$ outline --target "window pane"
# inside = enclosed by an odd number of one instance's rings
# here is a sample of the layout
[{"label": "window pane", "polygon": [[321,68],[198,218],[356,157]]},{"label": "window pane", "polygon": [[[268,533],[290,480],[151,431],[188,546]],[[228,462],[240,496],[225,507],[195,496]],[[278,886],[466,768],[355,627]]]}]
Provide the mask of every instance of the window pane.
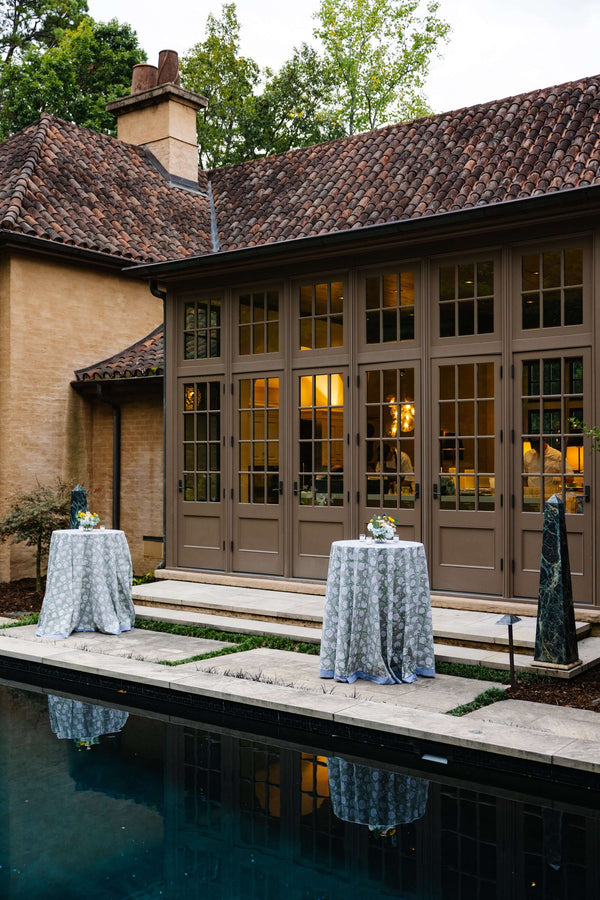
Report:
[{"label": "window pane", "polygon": [[564,256],[564,267],[565,265],[564,282],[565,285],[580,285],[583,281],[583,250],[579,248],[565,250]]},{"label": "window pane", "polygon": [[397,275],[385,275],[383,281],[383,306],[386,308],[396,308],[398,304],[397,279]]},{"label": "window pane", "polygon": [[559,327],[561,323],[561,291],[545,291],[543,295],[543,327]]},{"label": "window pane", "polygon": [[535,291],[539,290],[540,284],[540,267],[538,254],[525,255],[522,259],[522,291]]},{"label": "window pane", "polygon": [[380,297],[379,293],[380,281],[379,277],[371,277],[366,279],[366,309],[375,309],[380,307]]},{"label": "window pane", "polygon": [[326,315],[328,312],[328,284],[317,284],[315,287],[315,315]]},{"label": "window pane", "polygon": [[564,325],[578,325],[583,323],[583,293],[581,288],[573,288],[564,290]]},{"label": "window pane", "polygon": [[488,296],[494,294],[494,268],[493,261],[480,262],[477,265],[477,293],[479,297]]},{"label": "window pane", "polygon": [[239,324],[249,323],[251,319],[251,299],[250,295],[244,295],[239,298]]},{"label": "window pane", "polygon": [[250,326],[241,326],[239,330],[239,351],[240,355],[249,355],[251,352],[251,335]]},{"label": "window pane", "polygon": [[494,303],[492,298],[477,301],[477,333],[482,334],[493,333],[494,329]]},{"label": "window pane", "polygon": [[313,306],[312,301],[313,293],[311,284],[300,288],[300,311],[299,313],[301,317],[306,316],[311,316],[313,313]]},{"label": "window pane", "polygon": [[458,305],[459,329],[459,335],[471,335],[475,333],[474,320],[474,301],[461,301]]},{"label": "window pane", "polygon": [[469,298],[474,296],[475,270],[474,264],[463,264],[458,266],[458,298]]},{"label": "window pane", "polygon": [[543,288],[553,288],[561,286],[561,257],[562,255],[560,251],[551,251],[543,254]]},{"label": "window pane", "polygon": [[539,328],[540,322],[540,300],[538,294],[522,294],[522,327],[524,330],[534,328]]},{"label": "window pane", "polygon": [[343,282],[333,282],[330,287],[331,295],[330,310],[332,314],[343,313]]},{"label": "window pane", "polygon": [[455,303],[446,303],[440,305],[439,311],[440,323],[440,337],[453,337],[455,334]]},{"label": "window pane", "polygon": [[366,314],[366,343],[379,343],[380,339],[380,312],[370,312]]},{"label": "window pane", "polygon": [[441,267],[439,273],[439,299],[442,301],[455,299],[456,295],[455,290],[455,266],[448,266],[446,267]]}]

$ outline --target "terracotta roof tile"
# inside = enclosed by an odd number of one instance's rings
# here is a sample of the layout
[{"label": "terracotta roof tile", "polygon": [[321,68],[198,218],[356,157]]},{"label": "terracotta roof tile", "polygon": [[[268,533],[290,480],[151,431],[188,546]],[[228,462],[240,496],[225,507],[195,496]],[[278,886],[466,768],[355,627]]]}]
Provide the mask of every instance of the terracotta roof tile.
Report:
[{"label": "terracotta roof tile", "polygon": [[75,371],[76,381],[83,381],[113,379],[124,379],[132,377],[141,377],[162,376],[164,372],[164,331],[162,323],[148,335],[128,348],[113,356],[94,365]]},{"label": "terracotta roof tile", "polygon": [[[139,148],[44,114],[40,120],[0,145],[0,227],[137,261],[155,261],[211,252],[210,210],[206,193],[195,193],[171,185]],[[201,187],[206,190],[206,177],[202,175]]]},{"label": "terracotta roof tile", "polygon": [[600,153],[600,80],[598,76],[369,132],[329,143],[209,172],[213,192],[221,250],[226,250],[355,228],[442,213],[599,183],[598,160]]}]

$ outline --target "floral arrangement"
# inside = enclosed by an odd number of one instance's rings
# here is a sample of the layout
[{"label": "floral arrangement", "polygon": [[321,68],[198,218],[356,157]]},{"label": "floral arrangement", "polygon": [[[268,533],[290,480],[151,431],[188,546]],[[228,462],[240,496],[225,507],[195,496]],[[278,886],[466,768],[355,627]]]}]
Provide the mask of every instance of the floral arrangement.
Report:
[{"label": "floral arrangement", "polygon": [[80,511],[77,515],[80,527],[87,530],[91,530],[94,526],[98,524],[99,520],[99,516],[97,514],[86,511]]},{"label": "floral arrangement", "polygon": [[394,518],[386,515],[373,515],[367,526],[368,531],[372,534],[375,539],[380,541],[393,539],[396,527],[398,523]]}]

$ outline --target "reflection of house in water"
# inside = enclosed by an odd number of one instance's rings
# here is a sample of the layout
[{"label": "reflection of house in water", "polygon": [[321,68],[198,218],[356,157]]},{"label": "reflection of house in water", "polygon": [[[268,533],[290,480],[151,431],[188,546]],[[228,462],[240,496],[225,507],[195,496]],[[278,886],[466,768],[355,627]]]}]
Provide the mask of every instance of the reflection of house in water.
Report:
[{"label": "reflection of house in water", "polygon": [[[557,900],[597,900],[600,835],[600,810],[577,805],[579,795],[570,791],[568,800],[548,799],[546,812],[528,786],[497,789],[472,777],[466,784],[444,773],[438,782],[431,775],[428,791],[423,773],[358,758],[343,762],[355,787],[365,774],[371,784],[394,786],[384,818],[399,819],[393,832],[343,820],[332,798],[338,788],[334,777],[329,785],[323,748],[299,747],[289,739],[250,739],[242,733],[198,723],[172,724],[162,717],[132,715],[119,735],[103,740],[89,752],[79,752],[71,741],[58,740],[47,724],[47,696],[29,691],[10,694],[0,687],[0,897],[12,897],[11,868],[20,868],[18,897],[69,896],[74,876],[100,887],[91,897],[157,897],[262,900],[304,900],[308,897],[369,900],[383,896],[470,900],[475,897],[521,900],[531,897],[534,882],[537,896]],[[54,893],[24,892],[30,882],[44,883],[51,873]],[[116,885],[112,892],[101,893],[105,885]]]}]

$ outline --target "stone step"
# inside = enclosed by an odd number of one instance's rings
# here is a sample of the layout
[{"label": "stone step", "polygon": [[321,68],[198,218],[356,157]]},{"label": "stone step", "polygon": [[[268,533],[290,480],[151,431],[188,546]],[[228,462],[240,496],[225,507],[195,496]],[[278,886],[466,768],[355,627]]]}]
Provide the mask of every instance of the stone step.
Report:
[{"label": "stone step", "polygon": [[[234,616],[217,615],[185,609],[168,609],[135,603],[136,616],[141,619],[158,621],[170,624],[191,625],[240,634],[278,637],[306,643],[320,644],[321,628],[287,624]],[[510,666],[509,656],[500,636],[495,635],[495,642],[487,638],[475,645],[447,644],[440,640],[435,628],[436,612],[434,609],[434,649],[436,662],[459,663],[474,666],[478,665],[494,669],[509,670]],[[582,666],[566,672],[541,670],[533,665],[533,653],[514,652],[515,670],[552,674],[558,677],[570,678],[595,665],[600,661],[600,638],[582,637],[578,645]]]},{"label": "stone step", "polygon": [[[243,633],[263,634],[274,633],[269,626],[277,624],[285,628],[279,634],[286,637],[285,627],[308,630],[308,635],[293,639],[308,640],[312,629],[321,627],[325,597],[323,596],[236,586],[174,581],[167,580],[133,588],[134,601],[155,612],[152,618],[169,609],[209,618],[205,625],[222,630],[233,630],[233,624],[224,625],[224,619],[233,620],[241,630],[240,620],[252,622]],[[502,615],[495,613],[434,606],[432,610],[434,637],[439,642],[477,647],[481,645],[490,649],[508,648],[508,628],[497,624]],[[523,615],[520,622],[513,627],[514,648],[532,656],[535,646],[536,617]],[[581,640],[591,634],[591,623],[577,621],[576,626],[577,639]]]}]

